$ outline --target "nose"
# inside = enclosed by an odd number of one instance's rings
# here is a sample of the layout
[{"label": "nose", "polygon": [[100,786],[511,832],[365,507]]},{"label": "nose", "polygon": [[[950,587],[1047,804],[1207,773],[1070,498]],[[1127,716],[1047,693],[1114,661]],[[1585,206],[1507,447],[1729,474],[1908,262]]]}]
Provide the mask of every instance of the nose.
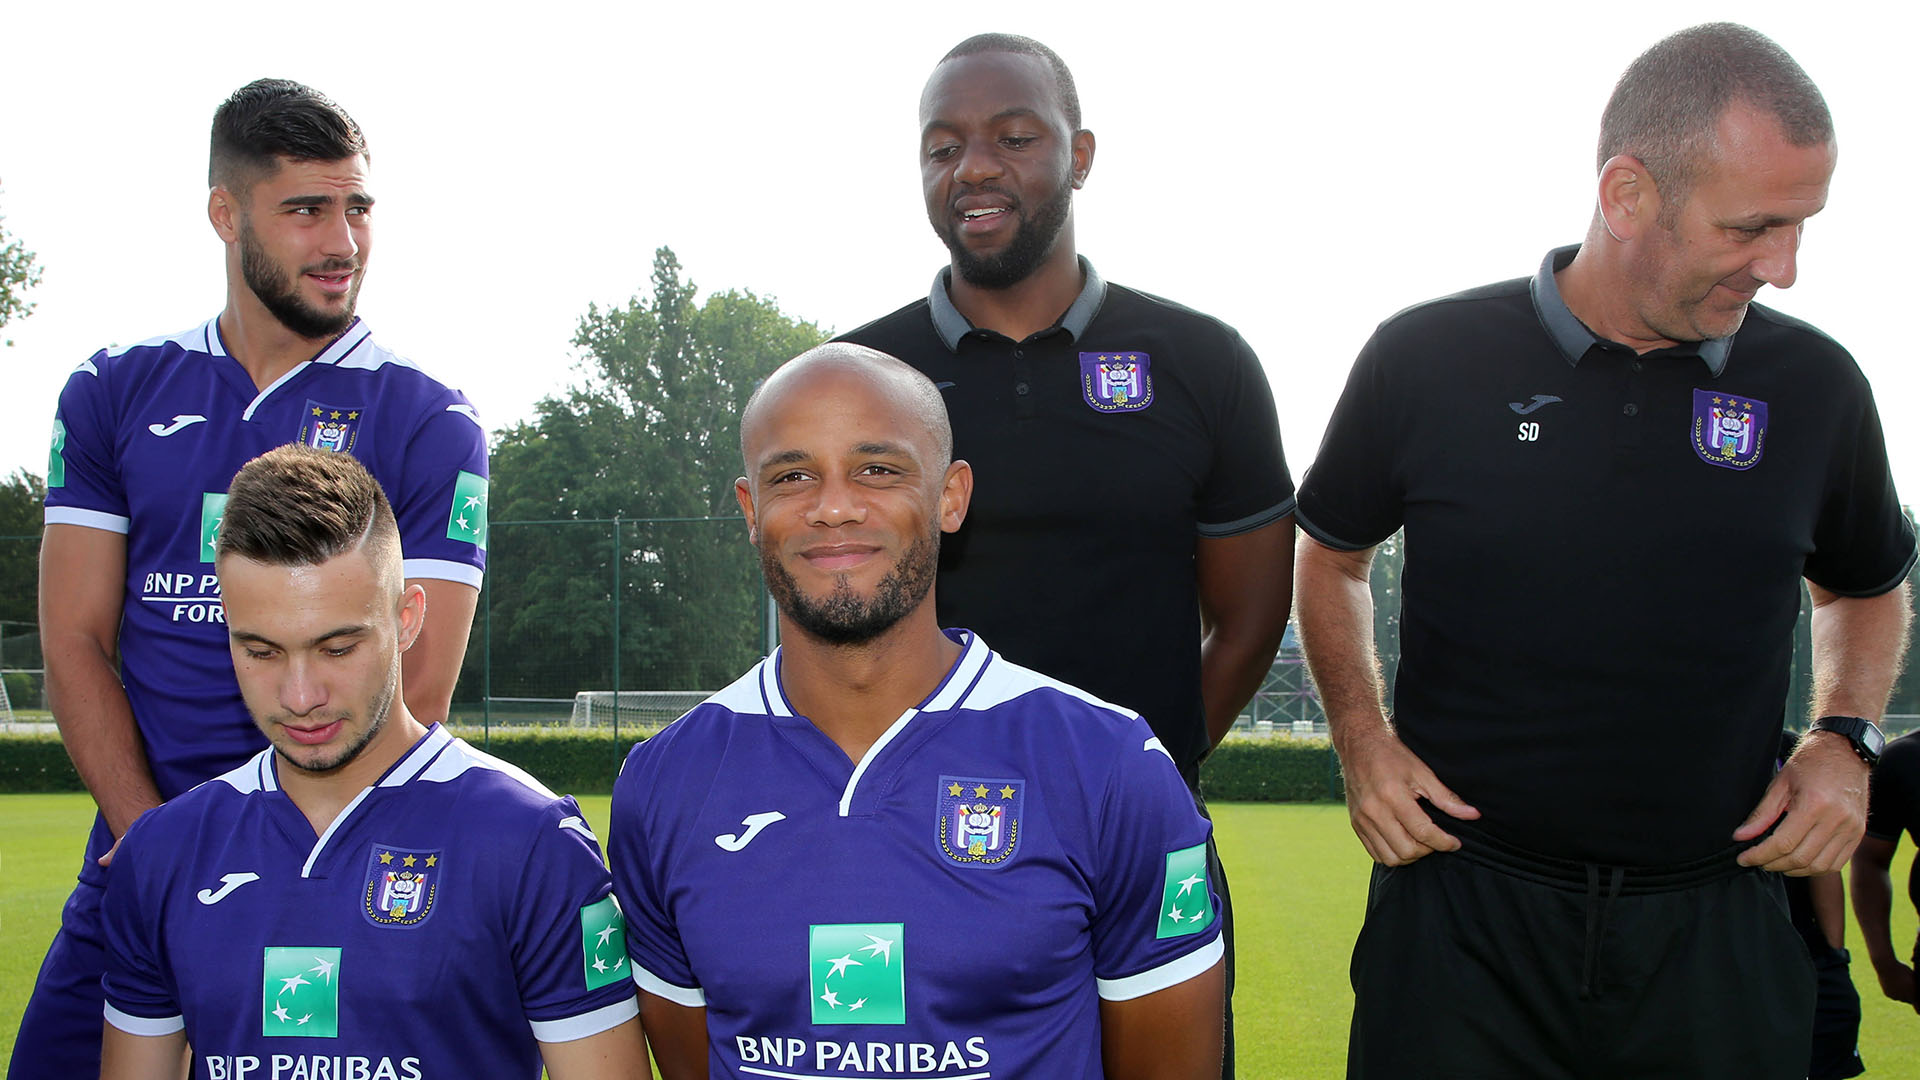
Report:
[{"label": "nose", "polygon": [[991,140],[968,140],[961,147],[953,176],[958,182],[973,186],[998,178],[1003,172],[1002,162]]},{"label": "nose", "polygon": [[279,700],[281,707],[294,716],[305,717],[328,702],[327,690],[314,664],[302,658],[296,658],[287,665],[280,687]]},{"label": "nose", "polygon": [[817,486],[815,499],[809,513],[810,524],[832,527],[865,522],[867,514],[867,505],[860,487],[844,478],[827,477]]},{"label": "nose", "polygon": [[1788,228],[1771,229],[1759,242],[1762,246],[1751,266],[1751,271],[1754,277],[1779,289],[1791,288],[1797,278],[1797,251],[1802,239],[1804,224],[1798,224]]},{"label": "nose", "polygon": [[359,245],[354,233],[354,216],[347,214],[330,215],[321,235],[322,254],[329,258],[351,259],[359,252]]}]

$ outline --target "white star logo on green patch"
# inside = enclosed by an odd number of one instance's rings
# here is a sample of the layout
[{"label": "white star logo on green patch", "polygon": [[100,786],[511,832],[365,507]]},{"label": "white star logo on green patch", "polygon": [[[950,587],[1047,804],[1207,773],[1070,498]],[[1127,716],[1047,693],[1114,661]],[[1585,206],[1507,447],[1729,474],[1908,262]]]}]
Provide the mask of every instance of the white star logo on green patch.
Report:
[{"label": "white star logo on green patch", "polygon": [[488,525],[487,515],[489,482],[487,478],[462,470],[458,474],[451,504],[447,534],[449,539],[471,542],[482,549],[486,548]]},{"label": "white star logo on green patch", "polygon": [[597,989],[629,977],[623,914],[612,894],[579,910],[585,982],[587,989]]},{"label": "white star logo on green patch", "polygon": [[199,561],[203,563],[213,563],[216,557],[218,534],[228,496],[224,493],[203,493],[200,534]]},{"label": "white star logo on green patch", "polygon": [[67,433],[63,421],[56,416],[53,426],[49,462],[46,483],[47,488],[63,487],[65,470],[64,449]]},{"label": "white star logo on green patch", "polygon": [[267,1037],[298,1037],[331,1038],[338,1036],[340,948],[266,947],[264,951],[262,981],[262,1036]]},{"label": "white star logo on green patch", "polygon": [[809,978],[813,1024],[875,1024],[898,1025],[905,1024],[903,924],[828,924],[809,927]]},{"label": "white star logo on green patch", "polygon": [[1205,844],[1168,853],[1156,935],[1157,939],[1189,935],[1200,932],[1212,924],[1214,916],[1207,876]]}]

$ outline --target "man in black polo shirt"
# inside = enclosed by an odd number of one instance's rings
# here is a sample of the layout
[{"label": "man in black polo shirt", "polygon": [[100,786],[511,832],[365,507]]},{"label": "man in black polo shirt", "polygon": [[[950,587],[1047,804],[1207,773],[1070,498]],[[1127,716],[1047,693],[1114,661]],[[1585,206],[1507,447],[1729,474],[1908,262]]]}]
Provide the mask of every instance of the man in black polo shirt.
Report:
[{"label": "man in black polo shirt", "polygon": [[1257,689],[1278,648],[1290,605],[1293,489],[1283,458],[1272,397],[1257,359],[1236,332],[1209,316],[1103,280],[1075,251],[1071,194],[1090,172],[1096,141],[1082,123],[1071,75],[1053,51],[1030,39],[989,33],[957,45],[937,66],[921,97],[921,165],[930,222],[952,255],[927,297],[845,336],[910,362],[941,386],[954,429],[955,453],[970,462],[980,483],[967,524],[942,547],[937,596],[941,624],[977,629],[1008,657],[1141,713],[1197,793],[1200,764]]},{"label": "man in black polo shirt", "polygon": [[[1862,938],[1884,994],[1891,999],[1907,1003],[1920,1012],[1920,993],[1916,992],[1915,970],[1920,964],[1920,938],[1914,944],[1907,963],[1902,961],[1891,936],[1890,922],[1893,899],[1891,864],[1903,830],[1920,845],[1920,732],[1911,732],[1889,743],[1873,778],[1866,835],[1853,857],[1851,875],[1854,907]],[[1908,895],[1916,910],[1920,910],[1920,859],[1916,859],[1908,880]]]},{"label": "man in black polo shirt", "polygon": [[[1674,34],[1637,59],[1617,85],[1602,120],[1597,210],[1583,244],[1550,252],[1536,275],[1423,304],[1385,322],[1360,355],[1300,497],[1300,628],[1346,771],[1352,825],[1378,866],[1351,972],[1357,998],[1348,1060],[1350,1077],[1804,1077],[1813,1006],[1813,976],[1774,874],[1836,871],[1862,835],[1869,757],[1904,640],[1914,537],[1890,482],[1880,424],[1867,383],[1845,350],[1808,325],[1749,302],[1761,285],[1791,286],[1802,224],[1823,206],[1835,156],[1831,120],[1816,87],[1778,45],[1743,27],[1717,23]],[[1390,722],[1373,658],[1367,571],[1372,546],[1405,527],[1401,656]],[[1815,730],[1773,775],[1803,576],[1814,594]]]}]

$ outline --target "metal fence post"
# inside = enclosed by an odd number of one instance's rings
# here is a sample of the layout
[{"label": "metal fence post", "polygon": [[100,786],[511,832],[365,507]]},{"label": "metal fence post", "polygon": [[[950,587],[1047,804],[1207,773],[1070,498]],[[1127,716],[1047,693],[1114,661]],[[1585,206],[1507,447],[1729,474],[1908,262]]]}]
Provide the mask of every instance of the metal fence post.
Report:
[{"label": "metal fence post", "polygon": [[620,655],[621,651],[621,627],[620,606],[622,553],[621,548],[621,520],[617,512],[612,520],[613,565],[612,580],[613,584],[612,601],[612,676],[614,705],[613,744],[617,775],[619,759],[619,732],[621,697]]},{"label": "metal fence post", "polygon": [[483,747],[490,748],[491,704],[492,699],[491,674],[492,663],[491,610],[492,589],[483,578]]}]

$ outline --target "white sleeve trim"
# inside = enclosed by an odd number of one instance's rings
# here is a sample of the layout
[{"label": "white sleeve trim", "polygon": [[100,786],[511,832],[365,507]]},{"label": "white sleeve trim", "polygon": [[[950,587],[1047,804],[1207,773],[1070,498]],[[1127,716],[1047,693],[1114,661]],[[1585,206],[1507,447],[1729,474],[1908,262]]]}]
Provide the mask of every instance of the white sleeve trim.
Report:
[{"label": "white sleeve trim", "polygon": [[483,579],[483,570],[470,564],[448,560],[428,559],[403,559],[403,579],[428,579],[454,581],[480,589]]},{"label": "white sleeve trim", "polygon": [[1096,980],[1098,996],[1104,1000],[1121,1001],[1140,997],[1181,983],[1200,975],[1215,965],[1224,956],[1224,941],[1218,936],[1204,946],[1158,967],[1125,978]]},{"label": "white sleeve trim", "polygon": [[630,997],[619,1002],[572,1017],[557,1020],[543,1021],[528,1020],[535,1039],[542,1043],[559,1043],[572,1041],[598,1034],[639,1015],[637,998]]},{"label": "white sleeve trim", "polygon": [[703,989],[696,987],[681,987],[667,982],[637,964],[633,964],[631,969],[634,982],[642,990],[682,1006],[693,1008],[703,1008],[707,1005]]},{"label": "white sleeve trim", "polygon": [[179,1015],[162,1018],[150,1018],[134,1016],[116,1009],[110,1001],[104,1004],[104,1015],[107,1022],[117,1029],[131,1035],[147,1037],[167,1036],[184,1030],[183,1016]]},{"label": "white sleeve trim", "polygon": [[130,527],[130,517],[74,507],[60,506],[49,506],[45,508],[44,520],[46,524],[72,524],[127,535]]}]

